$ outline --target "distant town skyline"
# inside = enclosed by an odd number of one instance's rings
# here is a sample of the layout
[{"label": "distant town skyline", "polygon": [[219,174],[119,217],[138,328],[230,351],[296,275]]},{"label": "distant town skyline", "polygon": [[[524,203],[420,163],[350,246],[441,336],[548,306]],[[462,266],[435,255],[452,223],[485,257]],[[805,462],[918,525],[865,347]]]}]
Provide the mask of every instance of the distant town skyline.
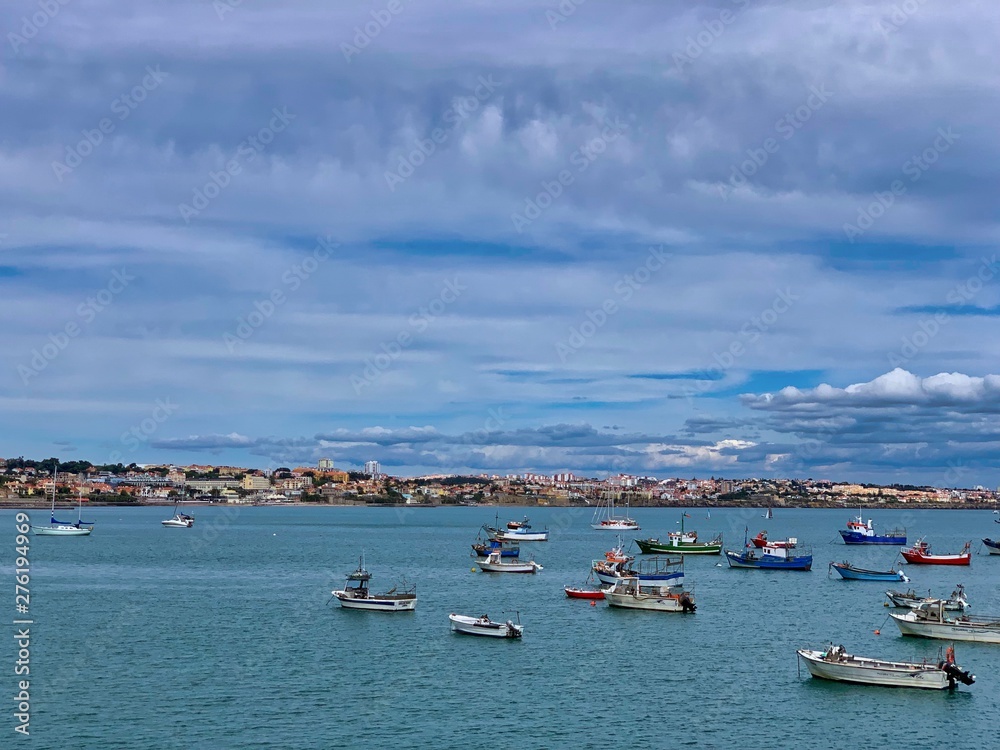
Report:
[{"label": "distant town skyline", "polygon": [[84,12],[57,3],[54,18],[20,3],[0,7],[7,45],[0,101],[5,116],[0,183],[0,323],[0,454],[88,456],[103,462],[310,464],[325,456],[352,468],[377,459],[386,473],[560,472],[841,478],[863,482],[995,486],[1000,484],[1000,366],[996,187],[998,78],[982,56],[996,41],[998,17],[991,5],[882,2],[807,4],[718,0],[706,3],[393,3],[394,10],[338,3],[179,3],[138,3],[128,15],[104,5]]}]

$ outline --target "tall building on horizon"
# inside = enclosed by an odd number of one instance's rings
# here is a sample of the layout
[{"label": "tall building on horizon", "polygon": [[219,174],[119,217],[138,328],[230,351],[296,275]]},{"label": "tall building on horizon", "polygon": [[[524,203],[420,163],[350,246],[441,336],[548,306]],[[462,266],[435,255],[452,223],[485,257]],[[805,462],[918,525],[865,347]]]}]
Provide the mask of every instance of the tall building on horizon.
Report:
[{"label": "tall building on horizon", "polygon": [[380,465],[378,461],[374,460],[365,461],[363,472],[364,473],[373,477],[376,477],[380,475]]},{"label": "tall building on horizon", "polygon": [[318,469],[322,471],[331,471],[335,468],[332,460],[328,458],[323,458],[318,460]]}]

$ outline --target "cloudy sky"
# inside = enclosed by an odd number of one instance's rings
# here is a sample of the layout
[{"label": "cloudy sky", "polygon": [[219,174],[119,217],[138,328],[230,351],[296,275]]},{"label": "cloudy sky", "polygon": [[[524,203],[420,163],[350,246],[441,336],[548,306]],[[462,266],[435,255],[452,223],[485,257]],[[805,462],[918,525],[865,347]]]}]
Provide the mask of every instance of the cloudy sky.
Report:
[{"label": "cloudy sky", "polygon": [[998,77],[992,59],[1000,24],[994,3],[719,0],[708,2],[392,1],[134,2],[14,0],[0,6],[4,51],[0,73],[0,283],[3,337],[0,389],[0,454],[145,462],[234,463],[264,467],[329,458],[346,469],[377,458],[390,473],[568,471],[592,476],[621,471],[662,476],[784,476],[965,486],[1000,484],[999,251],[997,245]]}]

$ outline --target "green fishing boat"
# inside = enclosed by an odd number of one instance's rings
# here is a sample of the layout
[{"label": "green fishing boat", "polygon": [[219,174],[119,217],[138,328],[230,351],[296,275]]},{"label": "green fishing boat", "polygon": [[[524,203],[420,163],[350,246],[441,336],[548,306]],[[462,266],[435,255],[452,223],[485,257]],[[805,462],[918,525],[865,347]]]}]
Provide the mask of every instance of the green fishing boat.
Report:
[{"label": "green fishing boat", "polygon": [[660,554],[669,553],[692,554],[721,554],[723,543],[723,538],[721,532],[708,542],[699,542],[697,532],[684,530],[684,518],[690,516],[683,514],[680,521],[680,531],[670,532],[664,542],[657,538],[641,539],[634,540],[643,554]]}]

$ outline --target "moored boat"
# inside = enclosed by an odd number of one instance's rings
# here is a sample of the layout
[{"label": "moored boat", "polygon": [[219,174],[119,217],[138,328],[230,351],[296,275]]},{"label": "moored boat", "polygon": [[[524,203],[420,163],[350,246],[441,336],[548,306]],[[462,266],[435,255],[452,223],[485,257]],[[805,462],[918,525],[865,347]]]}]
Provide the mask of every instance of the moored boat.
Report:
[{"label": "moored boat", "polygon": [[592,561],[592,571],[599,581],[607,586],[613,585],[621,578],[635,577],[645,584],[662,586],[667,585],[676,585],[682,583],[684,578],[683,565],[683,558],[655,557],[646,558],[639,561],[637,569],[630,566],[635,560],[634,556],[625,556],[620,546],[606,553],[605,559]]},{"label": "moored boat", "polygon": [[830,562],[830,568],[837,571],[843,579],[852,580],[881,581],[910,581],[903,572],[892,569],[888,571],[876,571],[859,568],[846,561],[842,563]]},{"label": "moored boat", "polygon": [[523,634],[523,626],[508,620],[504,623],[491,621],[487,615],[476,618],[453,613],[449,615],[450,627],[453,632],[477,636],[500,638],[521,638]]},{"label": "moored boat", "polygon": [[922,564],[945,565],[966,566],[971,565],[971,543],[967,542],[960,553],[954,554],[932,554],[929,544],[922,539],[915,542],[913,546],[900,552],[904,559],[911,564]]},{"label": "moored boat", "polygon": [[643,554],[667,554],[671,553],[684,554],[720,554],[723,546],[722,533],[717,534],[714,538],[706,542],[699,542],[697,531],[684,531],[684,519],[688,514],[683,514],[680,521],[680,531],[669,532],[666,541],[661,542],[658,538],[638,539],[634,540]]},{"label": "moored boat", "polygon": [[750,568],[774,570],[792,570],[807,571],[811,570],[813,558],[810,550],[797,550],[793,553],[791,549],[766,546],[759,550],[749,545],[741,552],[726,550],[727,560],[731,568]]},{"label": "moored boat", "polygon": [[602,600],[606,597],[604,589],[598,588],[589,588],[565,586],[564,590],[568,598],[592,600]]},{"label": "moored boat", "polygon": [[515,542],[506,542],[496,539],[489,539],[485,541],[477,541],[471,545],[473,549],[478,557],[487,557],[491,552],[499,550],[502,557],[506,557],[515,558],[519,557],[519,545]]},{"label": "moored boat", "polygon": [[54,516],[56,493],[57,465],[53,467],[52,484],[52,504],[49,526],[31,526],[32,534],[51,536],[80,536],[89,535],[93,532],[94,522],[82,522],[82,496],[78,493],[78,519],[75,523],[59,521]]},{"label": "moored boat", "polygon": [[947,616],[943,600],[930,599],[921,603],[915,608],[903,614],[890,613],[890,617],[895,621],[902,635],[907,635],[930,638],[989,643],[1000,643],[1000,616],[973,616],[963,614],[953,618]]},{"label": "moored boat", "polygon": [[988,538],[983,538],[982,541],[986,547],[989,554],[994,555],[1000,555],[1000,541],[993,540]]},{"label": "moored boat", "polygon": [[484,559],[477,560],[476,563],[482,571],[486,572],[509,573],[518,573],[533,574],[544,568],[533,560],[524,561],[518,560],[514,561],[508,560],[504,560],[500,551],[494,550]]},{"label": "moored boat", "polygon": [[164,527],[173,528],[191,528],[194,524],[194,517],[178,511],[178,504],[175,502],[174,511],[174,515],[172,518],[161,521],[161,523]]},{"label": "moored boat", "polygon": [[633,519],[628,516],[628,504],[626,504],[626,515],[622,517],[615,516],[613,497],[609,497],[606,502],[600,500],[592,519],[591,528],[598,530],[627,531],[640,530],[639,524]]},{"label": "moored boat", "polygon": [[384,593],[372,593],[368,586],[372,576],[364,567],[364,555],[360,559],[358,568],[347,576],[347,581],[343,589],[331,591],[332,595],[338,599],[343,608],[391,612],[402,611],[414,611],[417,601],[414,587],[400,593],[395,587]]},{"label": "moored boat", "polygon": [[528,525],[523,525],[515,529],[500,530],[496,536],[496,538],[502,541],[513,542],[548,541],[549,531],[546,529],[540,531],[533,529]]},{"label": "moored boat", "polygon": [[854,519],[848,522],[846,530],[838,530],[846,544],[873,544],[896,545],[902,546],[906,544],[906,534],[905,529],[894,529],[882,534],[876,534],[871,518],[865,524],[859,508],[859,515]]},{"label": "moored boat", "polygon": [[664,612],[694,613],[696,609],[692,592],[684,590],[682,586],[670,586],[650,585],[635,577],[620,578],[613,586],[604,590],[604,598],[609,606],[621,608],[649,610]]},{"label": "moored boat", "polygon": [[[886,595],[894,607],[901,608],[914,609],[924,602],[934,600],[928,591],[928,596],[921,596],[911,589],[906,592],[900,592],[892,590],[886,591]],[[941,600],[946,611],[963,611],[970,606],[966,597],[963,584],[958,584],[948,599]]]},{"label": "moored boat", "polygon": [[825,651],[801,649],[797,651],[797,656],[804,660],[812,677],[843,682],[877,686],[934,689],[954,688],[958,682],[968,685],[975,683],[975,676],[955,664],[953,649],[949,647],[945,659],[935,663],[919,662],[900,662],[856,656],[846,653],[844,647],[830,645]]}]

